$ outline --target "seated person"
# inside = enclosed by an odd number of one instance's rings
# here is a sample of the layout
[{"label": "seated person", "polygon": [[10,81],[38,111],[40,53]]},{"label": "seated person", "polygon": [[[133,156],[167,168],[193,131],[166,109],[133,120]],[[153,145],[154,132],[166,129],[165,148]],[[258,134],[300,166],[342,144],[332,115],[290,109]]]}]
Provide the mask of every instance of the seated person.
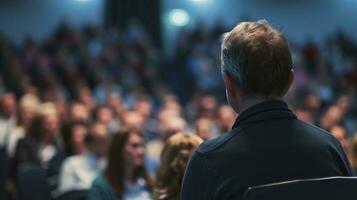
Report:
[{"label": "seated person", "polygon": [[85,153],[68,157],[64,162],[60,172],[59,182],[58,189],[59,193],[64,193],[69,191],[78,190],[89,189],[91,186],[94,179],[103,171],[106,166],[106,155],[109,144],[109,138],[107,133],[103,132],[93,132],[86,135],[85,139],[86,149]]},{"label": "seated person", "polygon": [[104,173],[96,178],[93,183],[88,195],[89,200],[105,199],[116,200],[114,199],[127,200],[151,200],[151,190],[153,186],[153,182],[145,166],[144,161],[145,150],[144,147],[144,139],[139,131],[129,129],[127,130],[123,130],[116,134],[115,134],[109,149],[108,156],[108,165],[104,171]]},{"label": "seated person", "polygon": [[179,198],[183,176],[187,163],[193,152],[203,141],[201,138],[195,135],[191,134],[178,133],[170,137],[167,142],[162,152],[161,157],[161,161],[157,175],[155,188],[154,193],[154,200],[179,200]]}]

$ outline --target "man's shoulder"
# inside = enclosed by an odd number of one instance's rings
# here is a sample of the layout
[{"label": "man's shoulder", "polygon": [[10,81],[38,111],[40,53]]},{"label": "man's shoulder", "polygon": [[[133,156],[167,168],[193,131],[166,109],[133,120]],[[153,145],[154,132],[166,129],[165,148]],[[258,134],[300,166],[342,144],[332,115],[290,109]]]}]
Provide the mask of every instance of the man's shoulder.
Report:
[{"label": "man's shoulder", "polygon": [[222,147],[234,137],[242,131],[243,130],[239,127],[237,127],[228,132],[221,135],[213,139],[208,140],[203,143],[198,147],[197,152],[203,154],[207,154],[216,150]]},{"label": "man's shoulder", "polygon": [[319,141],[326,141],[333,142],[333,143],[337,142],[337,139],[331,134],[327,131],[323,129],[312,124],[308,123],[298,120],[297,120],[301,127],[303,127],[306,133],[310,134],[310,135],[319,139],[321,140]]}]

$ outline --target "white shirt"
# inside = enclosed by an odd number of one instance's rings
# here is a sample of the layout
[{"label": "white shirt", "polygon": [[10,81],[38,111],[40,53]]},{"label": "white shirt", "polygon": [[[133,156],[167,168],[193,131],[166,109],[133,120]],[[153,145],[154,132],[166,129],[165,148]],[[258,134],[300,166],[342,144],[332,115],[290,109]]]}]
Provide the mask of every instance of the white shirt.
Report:
[{"label": "white shirt", "polygon": [[23,138],[25,137],[25,131],[23,127],[19,126],[15,127],[17,128],[12,129],[12,131],[11,131],[8,139],[7,150],[8,155],[11,159],[14,156],[17,146],[18,141]]},{"label": "white shirt", "polygon": [[97,159],[92,153],[87,153],[83,155],[77,155],[68,157],[64,162],[61,169],[59,179],[58,193],[64,193],[68,191],[76,190],[89,189],[91,186],[93,181],[104,169],[106,165],[106,161],[102,159]]},{"label": "white shirt", "polygon": [[7,119],[0,117],[0,147],[3,147],[7,145],[10,134],[11,131],[15,128],[16,122],[15,118],[11,118]]}]

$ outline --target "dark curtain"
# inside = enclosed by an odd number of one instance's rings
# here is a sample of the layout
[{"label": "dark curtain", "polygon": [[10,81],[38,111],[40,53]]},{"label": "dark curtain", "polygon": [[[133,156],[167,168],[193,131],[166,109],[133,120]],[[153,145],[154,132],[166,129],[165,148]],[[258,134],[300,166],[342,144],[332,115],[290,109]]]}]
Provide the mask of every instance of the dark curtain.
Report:
[{"label": "dark curtain", "polygon": [[130,19],[135,18],[140,20],[146,29],[152,37],[153,41],[157,46],[161,47],[161,35],[160,12],[160,0],[107,0],[106,3],[106,13],[105,11],[106,25],[113,25],[121,27],[125,26],[129,21]]}]

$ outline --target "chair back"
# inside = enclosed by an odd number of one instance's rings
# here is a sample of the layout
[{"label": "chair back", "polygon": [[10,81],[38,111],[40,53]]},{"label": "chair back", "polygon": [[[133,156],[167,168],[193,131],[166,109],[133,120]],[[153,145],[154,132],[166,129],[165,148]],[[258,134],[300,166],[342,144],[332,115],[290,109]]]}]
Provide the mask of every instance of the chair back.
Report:
[{"label": "chair back", "polygon": [[74,191],[70,191],[65,193],[61,195],[57,198],[55,199],[58,200],[86,200],[87,198],[87,196],[88,190],[72,190]]},{"label": "chair back", "polygon": [[8,172],[8,157],[4,148],[0,147],[0,199],[5,199],[5,183]]},{"label": "chair back", "polygon": [[31,199],[42,200],[47,200],[51,199],[50,191],[49,186],[47,182],[47,174],[46,170],[41,167],[38,163],[26,162],[21,164],[20,164],[18,168],[16,180],[16,184],[19,200],[27,200]]},{"label": "chair back", "polygon": [[289,181],[269,184],[251,187],[247,189],[243,196],[243,200],[309,200],[353,200],[357,199],[357,177],[329,177],[325,178],[307,179]]}]

